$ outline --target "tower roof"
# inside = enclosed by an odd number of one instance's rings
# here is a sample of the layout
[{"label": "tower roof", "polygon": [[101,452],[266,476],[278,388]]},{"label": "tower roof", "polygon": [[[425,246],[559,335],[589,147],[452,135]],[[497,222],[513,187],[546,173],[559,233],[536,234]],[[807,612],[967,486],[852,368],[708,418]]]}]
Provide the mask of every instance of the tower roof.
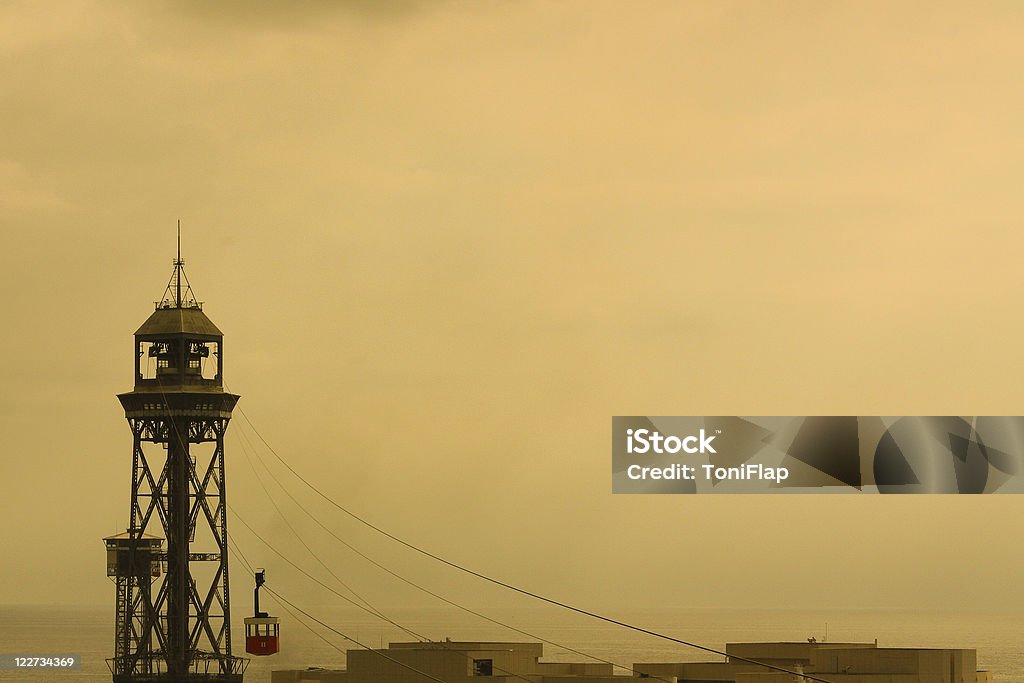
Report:
[{"label": "tower roof", "polygon": [[161,301],[156,302],[156,309],[136,332],[136,336],[172,335],[183,334],[207,337],[211,336],[222,337],[222,333],[202,311],[202,304],[196,300],[184,271],[184,261],[181,257],[181,236],[180,221],[178,221],[178,247],[177,256],[173,263],[174,267]]},{"label": "tower roof", "polygon": [[185,334],[189,335],[222,337],[224,335],[200,308],[188,308],[166,307],[156,309],[134,334],[138,336]]}]

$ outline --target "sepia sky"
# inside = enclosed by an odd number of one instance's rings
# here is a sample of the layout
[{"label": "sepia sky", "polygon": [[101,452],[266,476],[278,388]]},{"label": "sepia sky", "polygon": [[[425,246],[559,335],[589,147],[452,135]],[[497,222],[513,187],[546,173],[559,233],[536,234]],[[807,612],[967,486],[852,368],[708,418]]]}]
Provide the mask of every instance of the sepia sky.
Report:
[{"label": "sepia sky", "polygon": [[[151,311],[170,273],[176,219],[182,220],[186,270],[204,309],[226,334],[226,378],[246,414],[282,457],[344,504],[404,538],[502,579],[585,606],[884,607],[1018,610],[1024,607],[1022,497],[742,496],[611,496],[609,432],[612,414],[1024,414],[1021,301],[1024,197],[1024,14],[1019,3],[595,2],[104,3],[0,4],[0,289],[2,296],[0,423],[4,469],[0,603],[114,603],[100,539],[127,525],[132,441],[115,393],[132,388],[132,334]],[[471,605],[521,605],[522,600],[426,563],[360,528],[310,495],[277,465],[274,474],[347,540],[400,572]],[[312,572],[324,576],[275,514],[249,466],[258,439],[237,413],[228,436],[228,496],[238,513]],[[354,557],[278,496],[290,520],[351,585],[382,606],[433,604]],[[271,573],[276,590],[307,606],[330,601],[231,519],[232,542]]]}]

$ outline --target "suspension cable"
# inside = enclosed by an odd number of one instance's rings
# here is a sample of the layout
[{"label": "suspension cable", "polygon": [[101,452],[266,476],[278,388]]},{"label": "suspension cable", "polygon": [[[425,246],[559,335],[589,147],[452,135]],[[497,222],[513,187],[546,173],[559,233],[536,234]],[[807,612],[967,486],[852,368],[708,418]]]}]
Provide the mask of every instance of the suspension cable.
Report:
[{"label": "suspension cable", "polygon": [[337,502],[305,478],[286,461],[277,452],[265,439],[243,410],[239,408],[240,413],[253,431],[273,455],[297,478],[311,490],[331,505],[356,521],[372,530],[413,551],[459,571],[512,591],[555,606],[601,621],[671,642],[728,658],[803,678],[820,683],[834,683],[825,679],[762,661],[730,654],[721,650],[678,638],[627,622],[610,617],[507,583],[435,554],[397,536],[376,525]]},{"label": "suspension cable", "polygon": [[[258,451],[253,451],[257,459],[263,466],[272,480],[292,501],[301,510],[326,532],[345,547],[371,564],[397,579],[422,592],[453,607],[484,620],[522,635],[567,651],[611,666],[618,669],[632,673],[633,667],[618,663],[543,637],[494,618],[452,600],[427,588],[392,570],[363,552],[341,537],[323,522],[299,501],[278,479],[263,460]],[[655,676],[650,677],[668,683],[672,683],[670,680]]]},{"label": "suspension cable", "polygon": [[[288,528],[313,558],[341,585],[365,605],[352,604],[391,624],[420,641],[427,640],[424,636],[402,626],[385,615],[371,604],[339,577],[335,573],[307,543],[289,521],[263,482],[253,463],[248,451],[243,445],[242,449],[247,461],[264,493]],[[287,561],[292,563],[275,549],[270,546],[263,538],[257,535],[260,540]],[[253,529],[239,517],[240,521],[256,535]],[[232,512],[238,517],[238,512],[229,506]],[[244,432],[241,432],[243,439],[247,442]],[[311,578],[315,578],[310,575],[305,574]],[[326,584],[320,584],[327,588]],[[350,602],[352,601],[341,596]]]}]

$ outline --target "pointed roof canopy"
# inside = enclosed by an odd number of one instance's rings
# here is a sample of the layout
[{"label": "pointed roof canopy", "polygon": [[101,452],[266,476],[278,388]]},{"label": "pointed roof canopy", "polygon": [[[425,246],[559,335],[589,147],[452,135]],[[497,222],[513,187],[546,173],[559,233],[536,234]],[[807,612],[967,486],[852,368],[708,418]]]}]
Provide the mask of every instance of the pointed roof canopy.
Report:
[{"label": "pointed roof canopy", "polygon": [[181,257],[180,221],[178,221],[177,257],[173,263],[174,267],[163,296],[155,305],[155,311],[134,334],[138,336],[153,336],[182,334],[206,337],[220,337],[224,335],[202,311],[202,302],[197,301],[184,271],[184,261]]},{"label": "pointed roof canopy", "polygon": [[206,337],[223,337],[222,333],[200,308],[157,308],[135,333],[136,336],[150,336],[184,334]]}]

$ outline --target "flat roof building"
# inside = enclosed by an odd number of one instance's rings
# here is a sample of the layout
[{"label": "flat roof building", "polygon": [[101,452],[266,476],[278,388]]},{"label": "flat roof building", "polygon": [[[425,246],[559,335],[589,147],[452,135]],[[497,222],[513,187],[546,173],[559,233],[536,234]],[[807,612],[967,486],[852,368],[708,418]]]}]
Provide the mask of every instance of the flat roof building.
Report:
[{"label": "flat roof building", "polygon": [[[526,642],[467,642],[447,641],[390,643],[388,648],[347,650],[347,668],[343,670],[315,669],[273,671],[271,683],[438,683],[432,677],[448,683],[483,683],[480,678],[498,679],[492,683],[624,683],[639,678],[656,678],[669,683],[813,683],[799,674],[810,674],[833,683],[992,683],[991,674],[976,669],[975,649],[879,648],[876,643],[767,642],[726,644],[726,661],[633,664],[632,674],[615,675],[611,664],[588,662],[580,663],[542,662],[543,644]],[[791,670],[796,674],[775,671],[753,662],[761,662]]]}]

